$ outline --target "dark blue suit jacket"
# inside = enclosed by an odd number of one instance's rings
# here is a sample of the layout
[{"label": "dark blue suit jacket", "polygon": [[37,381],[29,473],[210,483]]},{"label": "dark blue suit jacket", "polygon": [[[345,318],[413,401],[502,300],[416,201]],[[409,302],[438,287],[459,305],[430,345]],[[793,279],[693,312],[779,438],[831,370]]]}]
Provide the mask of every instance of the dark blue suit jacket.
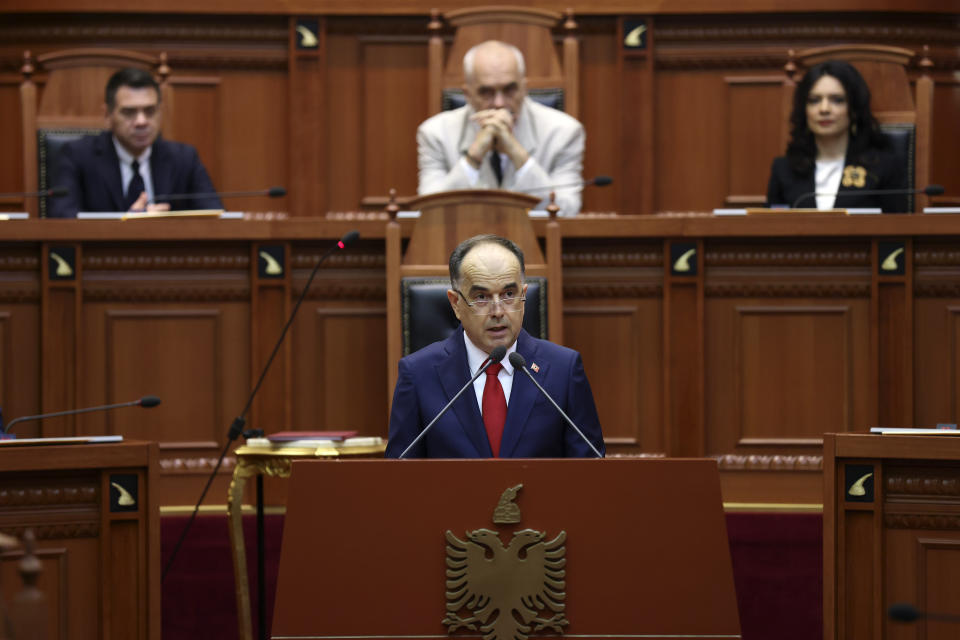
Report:
[{"label": "dark blue suit jacket", "polygon": [[[424,348],[402,359],[392,407],[386,457],[397,457],[470,378],[462,326],[448,338]],[[501,458],[563,457],[594,457],[590,448],[549,403],[525,374],[515,370],[501,445]],[[533,337],[521,329],[517,342],[517,351],[525,358],[528,369],[599,451],[604,452],[602,433],[591,390],[585,374],[580,356],[576,351]],[[424,458],[493,458],[475,393],[470,387],[406,456]]]},{"label": "dark blue suit jacket", "polygon": [[[78,212],[126,211],[119,161],[112,139],[112,132],[106,131],[96,136],[88,136],[63,146],[52,187],[65,187],[68,191],[66,196],[48,199],[49,217],[74,218]],[[207,193],[216,191],[194,147],[158,138],[153,145],[149,161],[155,194]],[[171,201],[171,210],[223,209],[219,197],[211,197]]]}]

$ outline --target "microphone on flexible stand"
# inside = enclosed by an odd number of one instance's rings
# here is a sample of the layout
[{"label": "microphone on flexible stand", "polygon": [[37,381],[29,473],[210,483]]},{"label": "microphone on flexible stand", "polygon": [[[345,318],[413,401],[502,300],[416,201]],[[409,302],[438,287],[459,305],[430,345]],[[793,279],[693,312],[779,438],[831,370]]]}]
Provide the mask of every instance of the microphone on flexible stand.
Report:
[{"label": "microphone on flexible stand", "polygon": [[942,185],[932,184],[920,189],[877,189],[867,190],[859,189],[843,192],[837,191],[836,193],[828,192],[816,192],[816,191],[805,193],[795,200],[790,208],[797,208],[798,204],[807,199],[823,195],[834,195],[839,198],[849,195],[906,195],[923,194],[929,196],[941,195],[946,191]]},{"label": "microphone on flexible stand", "polygon": [[888,615],[891,620],[898,622],[913,622],[919,619],[924,618],[930,620],[949,622],[960,622],[960,615],[954,614],[947,614],[924,612],[917,609],[912,605],[908,603],[895,603],[888,608]]},{"label": "microphone on flexible stand", "polygon": [[159,398],[155,396],[143,396],[142,398],[127,402],[77,409],[27,416],[23,416],[10,421],[5,428],[0,422],[0,435],[5,435],[10,433],[13,426],[20,422],[67,416],[91,412],[109,410],[126,407],[135,406],[139,406],[143,408],[153,408],[161,403]]},{"label": "microphone on flexible stand", "polygon": [[234,440],[242,434],[246,437],[251,437],[243,430],[246,423],[245,417],[295,317],[320,267],[330,255],[353,244],[359,237],[359,232],[354,230],[347,233],[320,257],[316,263],[308,279],[287,320],[275,345],[262,370],[260,376],[251,392],[245,405],[239,416],[234,419],[228,431],[226,443],[223,448],[211,474],[181,535],[173,549],[161,577],[161,583],[165,579],[211,485],[220,467],[225,456]]},{"label": "microphone on flexible stand", "polygon": [[594,453],[597,458],[603,458],[603,455],[559,406],[527,369],[525,359],[520,353],[514,351],[508,358],[511,365],[517,370],[522,370],[553,406],[561,415],[564,419],[587,444]]},{"label": "microphone on flexible stand", "polygon": [[37,191],[0,193],[0,198],[27,197],[61,197],[66,196],[69,192],[66,187],[54,187],[48,189]]},{"label": "microphone on flexible stand", "polygon": [[453,404],[492,364],[499,363],[504,358],[507,349],[503,345],[499,345],[494,348],[478,370],[473,376],[450,400],[430,422],[406,448],[401,453],[397,459],[403,459],[406,455],[429,431],[436,423],[448,410]]},{"label": "microphone on flexible stand", "polygon": [[245,191],[193,193],[165,194],[157,195],[149,201],[152,205],[160,201],[164,202],[180,200],[211,198],[215,197],[220,198],[244,197],[267,196],[272,198],[276,198],[285,196],[287,192],[283,187],[276,186],[268,189]]}]

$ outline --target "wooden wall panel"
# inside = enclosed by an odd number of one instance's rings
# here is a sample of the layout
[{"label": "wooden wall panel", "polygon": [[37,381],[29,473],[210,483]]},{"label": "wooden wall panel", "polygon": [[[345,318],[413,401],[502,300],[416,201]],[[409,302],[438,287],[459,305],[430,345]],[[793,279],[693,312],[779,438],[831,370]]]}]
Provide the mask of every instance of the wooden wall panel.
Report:
[{"label": "wooden wall panel", "polygon": [[[218,190],[237,191],[266,189],[273,186],[288,186],[288,160],[287,145],[300,142],[288,139],[287,126],[288,109],[286,77],[283,72],[243,70],[224,73],[221,80],[216,120],[220,142],[221,173],[219,182],[214,183]],[[245,198],[226,198],[224,204],[229,211],[288,211],[286,198],[249,197]]]},{"label": "wooden wall panel", "polygon": [[692,72],[669,71],[657,73],[655,90],[656,108],[656,172],[654,211],[682,211],[709,210],[722,205],[727,194],[727,175],[722,169],[723,159],[728,157],[727,124],[728,120],[726,92],[723,75],[719,73],[698,71]]},{"label": "wooden wall panel", "polygon": [[[331,32],[327,37],[327,101],[329,118],[327,122],[326,138],[329,142],[326,152],[326,159],[328,191],[328,211],[356,211],[363,192],[364,177],[363,152],[363,111],[357,106],[364,104],[361,77],[361,48],[356,38]],[[393,96],[394,101],[399,101],[400,96]]]},{"label": "wooden wall panel", "polygon": [[932,138],[931,183],[943,185],[946,189],[946,195],[934,199],[934,207],[945,201],[956,205],[960,204],[960,171],[957,148],[960,143],[960,77],[955,73],[952,78],[943,73],[938,76],[934,94],[934,134]]},{"label": "wooden wall panel", "polygon": [[362,162],[364,179],[363,196],[387,196],[391,188],[395,188],[399,194],[412,195],[416,193],[418,179],[417,174],[416,128],[429,114],[427,110],[427,78],[424,72],[427,62],[427,48],[420,43],[374,42],[363,43],[363,99],[356,107],[362,106],[361,144],[363,151]]},{"label": "wooden wall panel", "polygon": [[915,341],[914,366],[915,422],[919,425],[934,426],[939,423],[958,423],[958,400],[960,396],[960,299],[933,298],[918,300],[915,304]]},{"label": "wooden wall panel", "polygon": [[734,400],[739,406],[739,446],[759,439],[816,438],[822,435],[824,424],[841,431],[850,430],[853,388],[853,315],[850,306],[756,305],[738,305],[732,310],[736,317],[735,339],[726,362],[733,363],[732,371],[736,393]]},{"label": "wooden wall panel", "polygon": [[607,20],[579,20],[581,30],[586,31],[580,40],[580,118],[586,129],[586,144],[583,176],[588,178],[598,175],[608,175],[614,178],[613,185],[603,188],[588,188],[584,190],[582,209],[586,211],[630,211],[634,206],[624,206],[619,195],[632,180],[631,175],[623,170],[623,165],[619,160],[620,139],[618,123],[621,118],[611,118],[611,112],[617,103],[621,90],[617,69],[617,47],[614,22]]},{"label": "wooden wall panel", "polygon": [[[164,136],[172,140],[188,143],[195,147],[216,189],[224,191],[223,178],[223,133],[217,123],[221,123],[221,94],[220,79],[215,77],[189,76],[175,78],[171,82],[174,91],[173,104],[169,109],[165,106]],[[234,111],[241,111],[234,107]]]},{"label": "wooden wall panel", "polygon": [[[2,74],[0,78],[0,115],[0,142],[0,193],[14,192],[23,190],[22,149],[20,109],[19,77],[11,74]],[[22,198],[0,198],[0,211],[23,211]]]},{"label": "wooden wall panel", "polygon": [[735,207],[740,206],[764,206],[770,168],[773,158],[784,153],[779,136],[781,128],[780,107],[782,95],[782,76],[768,76],[729,76],[724,79],[727,86],[727,129],[726,156],[718,165],[726,166],[728,177],[727,194],[723,205]]}]

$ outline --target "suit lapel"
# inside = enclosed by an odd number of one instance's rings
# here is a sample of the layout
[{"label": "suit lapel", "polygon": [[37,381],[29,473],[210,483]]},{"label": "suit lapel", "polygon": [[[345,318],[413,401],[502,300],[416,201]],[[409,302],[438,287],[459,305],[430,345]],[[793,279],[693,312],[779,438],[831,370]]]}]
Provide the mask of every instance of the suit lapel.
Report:
[{"label": "suit lapel", "polygon": [[[166,149],[161,143],[159,136],[153,145],[150,160],[151,180],[152,178],[154,196],[174,193],[173,185],[172,172],[173,164],[167,161],[166,153]],[[170,206],[174,209],[178,207]]]},{"label": "suit lapel", "polygon": [[125,210],[124,204],[123,189],[120,167],[120,162],[113,143],[111,132],[107,131],[100,135],[95,142],[95,152],[98,156],[97,171],[108,192],[109,197],[112,203],[112,210],[117,211]]},{"label": "suit lapel", "polygon": [[[529,417],[534,404],[541,393],[525,373],[515,369],[504,432],[501,444],[501,457],[511,457],[522,438],[523,433],[529,421]],[[528,368],[536,363],[540,371],[535,373],[531,371],[532,375],[540,382],[546,377],[548,367],[547,363],[536,362],[537,349],[535,344],[526,331],[522,329],[518,337],[517,350],[526,360]]]},{"label": "suit lapel", "polygon": [[[470,380],[470,375],[462,327],[449,337],[444,345],[448,355],[436,368],[444,393],[446,403]],[[459,423],[467,438],[476,450],[478,457],[492,457],[492,452],[476,399],[476,394],[473,388],[468,388],[450,410],[457,416]]]}]

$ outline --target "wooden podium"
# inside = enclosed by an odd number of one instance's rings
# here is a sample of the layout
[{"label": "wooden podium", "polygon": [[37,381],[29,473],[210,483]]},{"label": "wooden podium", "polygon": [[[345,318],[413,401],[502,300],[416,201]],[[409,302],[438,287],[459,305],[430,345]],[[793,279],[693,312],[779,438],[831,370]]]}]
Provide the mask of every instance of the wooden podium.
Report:
[{"label": "wooden podium", "polygon": [[[0,445],[0,532],[19,536],[29,527],[37,538],[36,555],[43,565],[38,585],[45,595],[49,617],[46,636],[49,640],[73,638],[160,640],[160,551],[159,510],[155,495],[158,472],[158,444],[130,441],[110,444],[28,445]],[[19,582],[16,573],[21,551],[0,554],[1,585],[10,590]]]},{"label": "wooden podium", "polygon": [[[448,576],[481,594],[489,583],[478,573],[484,564],[502,568],[519,598],[521,585],[551,583],[563,606],[543,606],[536,615],[540,620],[567,621],[556,629],[537,631],[529,611],[523,619],[531,629],[515,637],[561,634],[582,638],[643,637],[739,638],[739,623],[716,461],[697,459],[651,460],[395,460],[294,462],[285,524],[273,626],[273,638],[435,638],[447,636],[452,615],[468,620],[484,604],[448,611]],[[501,615],[492,637],[510,640]],[[485,631],[460,629],[451,635],[480,637]],[[551,571],[544,570],[541,554],[553,562]],[[489,596],[496,602],[509,602],[503,593]],[[516,516],[517,522],[503,522],[503,514]],[[520,539],[532,544],[517,553]]]},{"label": "wooden podium", "polygon": [[959,624],[933,620],[904,624],[887,620],[887,608],[894,603],[909,603],[925,613],[960,614],[956,585],[960,569],[960,436],[909,436],[858,434],[824,434],[824,533],[823,540],[824,582],[824,638],[828,640],[869,638],[945,640],[958,638]]}]

